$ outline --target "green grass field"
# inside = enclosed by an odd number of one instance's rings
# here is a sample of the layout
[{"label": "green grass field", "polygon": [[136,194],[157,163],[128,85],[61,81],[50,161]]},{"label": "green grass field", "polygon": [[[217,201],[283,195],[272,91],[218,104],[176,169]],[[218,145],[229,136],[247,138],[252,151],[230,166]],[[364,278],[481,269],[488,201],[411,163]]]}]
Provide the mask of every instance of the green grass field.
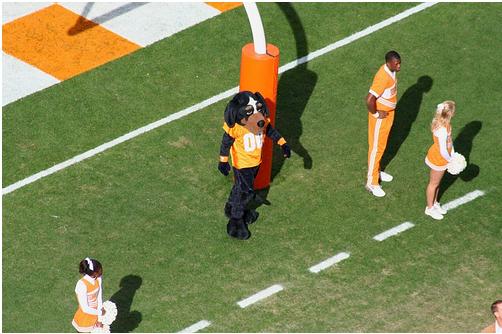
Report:
[{"label": "green grass field", "polygon": [[[119,315],[111,330],[123,332],[177,332],[203,319],[213,322],[204,332],[477,332],[493,321],[488,306],[502,295],[502,225],[500,151],[502,90],[500,32],[502,28],[502,4],[441,3],[294,69],[280,75],[276,126],[291,144],[294,152],[290,160],[275,159],[268,205],[259,206],[260,220],[251,226],[252,238],[245,242],[230,239],[226,234],[223,207],[233,182],[230,176],[225,178],[216,170],[225,100],[113,148],[90,159],[3,196],[2,246],[3,332],[74,332],[70,322],[77,306],[74,290],[80,260],[87,256],[101,260],[104,268],[104,300],[112,298],[119,305]],[[3,107],[2,150],[4,187],[126,133],[238,85],[240,48],[252,39],[243,7],[209,20],[130,55]],[[281,49],[281,65],[323,47],[416,5],[404,3],[297,3],[293,5],[268,3],[259,5],[268,41]],[[385,185],[386,198],[372,198],[364,189],[367,158],[367,114],[364,100],[374,74],[389,49],[397,50],[403,59],[399,80],[399,104],[385,162],[395,181]],[[455,149],[466,156],[470,165],[459,178],[445,177],[442,187],[443,204],[479,188],[487,194],[451,211],[441,223],[423,215],[428,170],[423,160],[432,139],[429,126],[436,104],[450,98],[457,102],[457,113],[452,123]],[[243,310],[235,303],[274,284],[282,284],[285,290]],[[308,268],[342,251],[350,252],[352,257],[318,274],[309,273]],[[415,227],[381,243],[372,237],[406,221],[414,222]]]}]

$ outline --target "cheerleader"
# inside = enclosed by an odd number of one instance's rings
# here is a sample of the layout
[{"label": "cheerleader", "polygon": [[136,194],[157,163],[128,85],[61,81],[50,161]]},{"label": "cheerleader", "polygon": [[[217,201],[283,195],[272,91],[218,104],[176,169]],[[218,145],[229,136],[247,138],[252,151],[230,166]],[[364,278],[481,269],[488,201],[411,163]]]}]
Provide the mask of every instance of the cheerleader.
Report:
[{"label": "cheerleader", "polygon": [[433,144],[429,149],[424,162],[430,167],[430,177],[428,185],[426,189],[426,195],[427,205],[425,209],[425,214],[437,220],[441,220],[447,212],[438,201],[438,192],[440,182],[446,170],[454,152],[451,136],[451,127],[450,122],[455,113],[455,101],[445,101],[437,106],[436,113],[432,121],[431,128],[433,140]]},{"label": "cheerleader", "polygon": [[84,276],[77,282],[75,291],[79,305],[73,319],[72,324],[78,332],[91,332],[96,327],[103,327],[100,318],[105,312],[102,305],[102,275],[103,271],[101,263],[94,259],[86,258],[79,263],[79,273]]}]

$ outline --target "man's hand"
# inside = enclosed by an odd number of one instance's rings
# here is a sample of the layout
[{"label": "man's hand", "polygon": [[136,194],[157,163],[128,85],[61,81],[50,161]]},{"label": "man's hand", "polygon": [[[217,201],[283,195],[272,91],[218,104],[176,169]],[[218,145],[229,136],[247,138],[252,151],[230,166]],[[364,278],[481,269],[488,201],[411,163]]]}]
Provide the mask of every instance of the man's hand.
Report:
[{"label": "man's hand", "polygon": [[379,119],[383,119],[387,117],[388,116],[388,112],[386,111],[382,111],[379,110],[375,111],[379,114],[378,117]]},{"label": "man's hand", "polygon": [[230,164],[227,162],[222,162],[220,161],[218,165],[218,168],[221,173],[225,176],[227,176],[228,175],[231,168],[230,169]]},{"label": "man's hand", "polygon": [[282,145],[281,148],[283,152],[283,156],[286,158],[290,158],[291,154],[291,150],[288,144],[286,143]]}]

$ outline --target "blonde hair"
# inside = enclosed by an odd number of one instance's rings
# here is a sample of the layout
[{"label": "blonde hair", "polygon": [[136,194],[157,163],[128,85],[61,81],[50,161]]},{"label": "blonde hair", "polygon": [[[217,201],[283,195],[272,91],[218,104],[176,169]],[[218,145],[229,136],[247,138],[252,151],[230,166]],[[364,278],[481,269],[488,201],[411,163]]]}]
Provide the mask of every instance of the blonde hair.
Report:
[{"label": "blonde hair", "polygon": [[437,105],[436,113],[431,123],[431,131],[435,131],[437,129],[441,127],[446,127],[449,123],[455,112],[455,101],[447,100]]}]

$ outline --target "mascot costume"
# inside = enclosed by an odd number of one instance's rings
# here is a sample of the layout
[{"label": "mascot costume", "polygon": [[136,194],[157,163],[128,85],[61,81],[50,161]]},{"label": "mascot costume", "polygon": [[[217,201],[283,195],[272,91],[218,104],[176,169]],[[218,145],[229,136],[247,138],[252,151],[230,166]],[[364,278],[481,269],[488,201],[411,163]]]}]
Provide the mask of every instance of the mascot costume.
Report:
[{"label": "mascot costume", "polygon": [[218,170],[227,177],[231,168],[228,159],[231,154],[234,177],[234,183],[224,210],[226,215],[229,219],[227,226],[227,232],[229,236],[243,240],[248,239],[251,235],[247,225],[256,222],[259,213],[246,207],[254,196],[253,184],[261,162],[261,154],[265,135],[281,146],[284,157],[289,158],[291,151],[285,140],[275,128],[270,124],[269,113],[264,99],[259,92],[254,93],[247,91],[242,91],[235,95],[226,107],[224,114],[224,133],[221,144]]}]

